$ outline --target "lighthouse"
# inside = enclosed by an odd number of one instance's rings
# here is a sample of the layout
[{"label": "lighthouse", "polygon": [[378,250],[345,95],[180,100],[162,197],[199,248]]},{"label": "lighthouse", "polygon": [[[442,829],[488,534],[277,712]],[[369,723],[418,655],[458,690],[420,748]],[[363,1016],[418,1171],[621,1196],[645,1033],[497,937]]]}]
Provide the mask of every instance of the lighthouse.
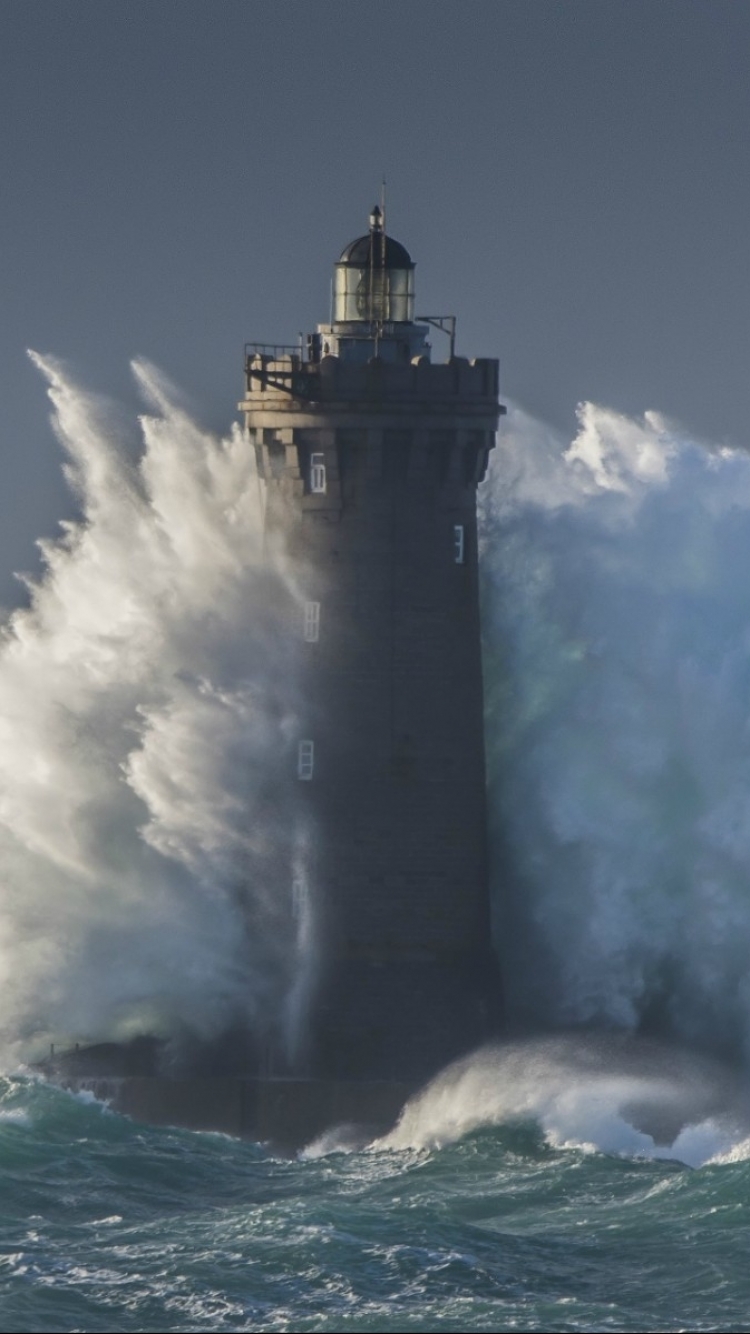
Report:
[{"label": "lighthouse", "polygon": [[[242,410],[263,488],[267,549],[293,560],[301,592],[286,631],[297,640],[301,704],[290,762],[290,780],[309,832],[304,865],[283,888],[293,916],[309,914],[318,955],[296,1073],[326,1080],[420,1080],[488,1037],[497,1024],[498,988],[490,937],[476,501],[499,419],[497,360],[456,356],[454,316],[415,316],[415,265],[406,248],[386,232],[382,212],[374,208],[367,232],[346,246],[335,265],[331,319],[295,347],[247,344]],[[429,339],[447,338],[447,358],[433,361]]]},{"label": "lighthouse", "polygon": [[[335,265],[331,319],[294,347],[249,343],[245,350],[245,390],[240,406],[257,463],[267,560],[284,566],[274,621],[284,638],[284,661],[297,664],[294,704],[282,708],[295,729],[269,780],[269,802],[288,837],[273,853],[274,923],[281,924],[279,986],[258,1029],[236,1028],[207,1044],[171,1044],[145,1034],[125,1044],[102,1043],[51,1056],[38,1068],[70,1089],[88,1089],[139,1120],[219,1130],[296,1149],[330,1126],[354,1123],[384,1130],[394,1123],[408,1095],[446,1064],[494,1035],[500,1023],[500,992],[490,930],[476,501],[500,416],[497,360],[457,356],[455,316],[415,314],[414,264],[406,248],[386,232],[383,214],[374,208],[368,231],[345,247]],[[433,361],[429,341],[446,336],[448,357]]]}]

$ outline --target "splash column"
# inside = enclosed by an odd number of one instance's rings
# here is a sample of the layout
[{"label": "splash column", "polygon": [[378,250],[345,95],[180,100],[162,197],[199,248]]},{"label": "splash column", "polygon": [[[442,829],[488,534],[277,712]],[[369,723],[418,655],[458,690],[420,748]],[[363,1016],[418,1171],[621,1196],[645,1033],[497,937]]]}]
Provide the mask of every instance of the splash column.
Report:
[{"label": "splash column", "polygon": [[[321,973],[310,1014],[307,1073],[326,1078],[421,1078],[487,1037],[497,1019],[498,987],[490,939],[476,501],[500,415],[497,360],[469,360],[453,355],[454,321],[414,317],[414,265],[406,249],[385,233],[377,208],[368,233],[347,246],[336,266],[333,321],[308,338],[305,350],[249,345],[246,358],[246,392],[241,405],[265,490],[269,551],[281,540],[300,571],[303,599],[288,628],[300,641],[305,708],[294,759],[300,797],[309,812],[315,840],[307,880],[287,887],[292,914],[309,898],[321,951]],[[426,335],[432,322],[451,331],[450,360],[432,364]]]}]

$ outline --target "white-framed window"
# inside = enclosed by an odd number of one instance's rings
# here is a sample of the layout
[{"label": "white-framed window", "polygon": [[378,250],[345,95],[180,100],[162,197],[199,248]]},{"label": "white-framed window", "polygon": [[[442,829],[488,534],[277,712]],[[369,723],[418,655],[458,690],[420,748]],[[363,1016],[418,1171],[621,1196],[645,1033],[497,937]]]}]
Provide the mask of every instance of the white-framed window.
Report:
[{"label": "white-framed window", "polygon": [[308,886],[306,880],[302,877],[295,877],[292,884],[292,915],[295,920],[299,920],[307,908],[308,898]]},{"label": "white-framed window", "polygon": [[310,488],[312,493],[317,493],[321,494],[326,492],[326,474],[325,457],[322,452],[320,453],[312,453],[310,457]]},{"label": "white-framed window", "polygon": [[458,524],[454,526],[454,560],[456,564],[463,564],[465,561],[465,529],[463,524]]},{"label": "white-framed window", "polygon": [[319,639],[320,621],[320,603],[316,601],[306,601],[304,605],[304,640],[307,642],[317,642]]},{"label": "white-framed window", "polygon": [[299,779],[303,781],[309,781],[313,778],[314,764],[314,740],[306,739],[300,741],[298,747],[298,759],[297,774]]}]

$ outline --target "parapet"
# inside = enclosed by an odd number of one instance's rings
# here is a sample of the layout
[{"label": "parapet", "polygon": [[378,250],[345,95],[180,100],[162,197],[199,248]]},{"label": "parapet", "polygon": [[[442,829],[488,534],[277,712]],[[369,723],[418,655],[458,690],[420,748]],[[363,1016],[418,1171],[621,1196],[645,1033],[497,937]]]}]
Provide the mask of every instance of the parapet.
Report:
[{"label": "parapet", "polygon": [[240,406],[246,410],[295,402],[303,409],[311,404],[366,403],[371,410],[379,404],[408,403],[415,406],[422,402],[428,410],[437,407],[468,407],[498,414],[499,364],[496,359],[455,357],[444,363],[433,363],[425,356],[416,357],[411,363],[399,364],[375,357],[365,362],[353,362],[329,355],[314,363],[290,354],[276,359],[250,352],[245,359],[246,399]]}]

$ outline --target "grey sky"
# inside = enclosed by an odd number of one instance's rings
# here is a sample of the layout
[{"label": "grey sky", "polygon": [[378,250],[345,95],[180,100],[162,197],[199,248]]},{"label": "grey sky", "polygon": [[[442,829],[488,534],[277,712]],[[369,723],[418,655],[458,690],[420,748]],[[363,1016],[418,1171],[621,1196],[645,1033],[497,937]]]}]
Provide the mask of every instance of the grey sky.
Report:
[{"label": "grey sky", "polygon": [[27,345],[61,356],[87,385],[135,403],[127,362],[134,353],[150,357],[187,391],[201,421],[223,430],[235,414],[244,339],[289,340],[327,316],[330,267],[346,242],[364,229],[384,171],[388,179],[389,227],[415,257],[419,308],[459,314],[459,351],[501,357],[503,389],[531,411],[567,430],[582,397],[635,413],[657,407],[707,438],[748,443],[746,369],[750,315],[748,132],[750,128],[750,5],[740,0],[328,0],[275,4],[240,0],[6,0],[0,7],[0,294],[1,601],[18,597],[9,573],[34,566],[33,539],[68,511],[41,381],[24,356]]}]

